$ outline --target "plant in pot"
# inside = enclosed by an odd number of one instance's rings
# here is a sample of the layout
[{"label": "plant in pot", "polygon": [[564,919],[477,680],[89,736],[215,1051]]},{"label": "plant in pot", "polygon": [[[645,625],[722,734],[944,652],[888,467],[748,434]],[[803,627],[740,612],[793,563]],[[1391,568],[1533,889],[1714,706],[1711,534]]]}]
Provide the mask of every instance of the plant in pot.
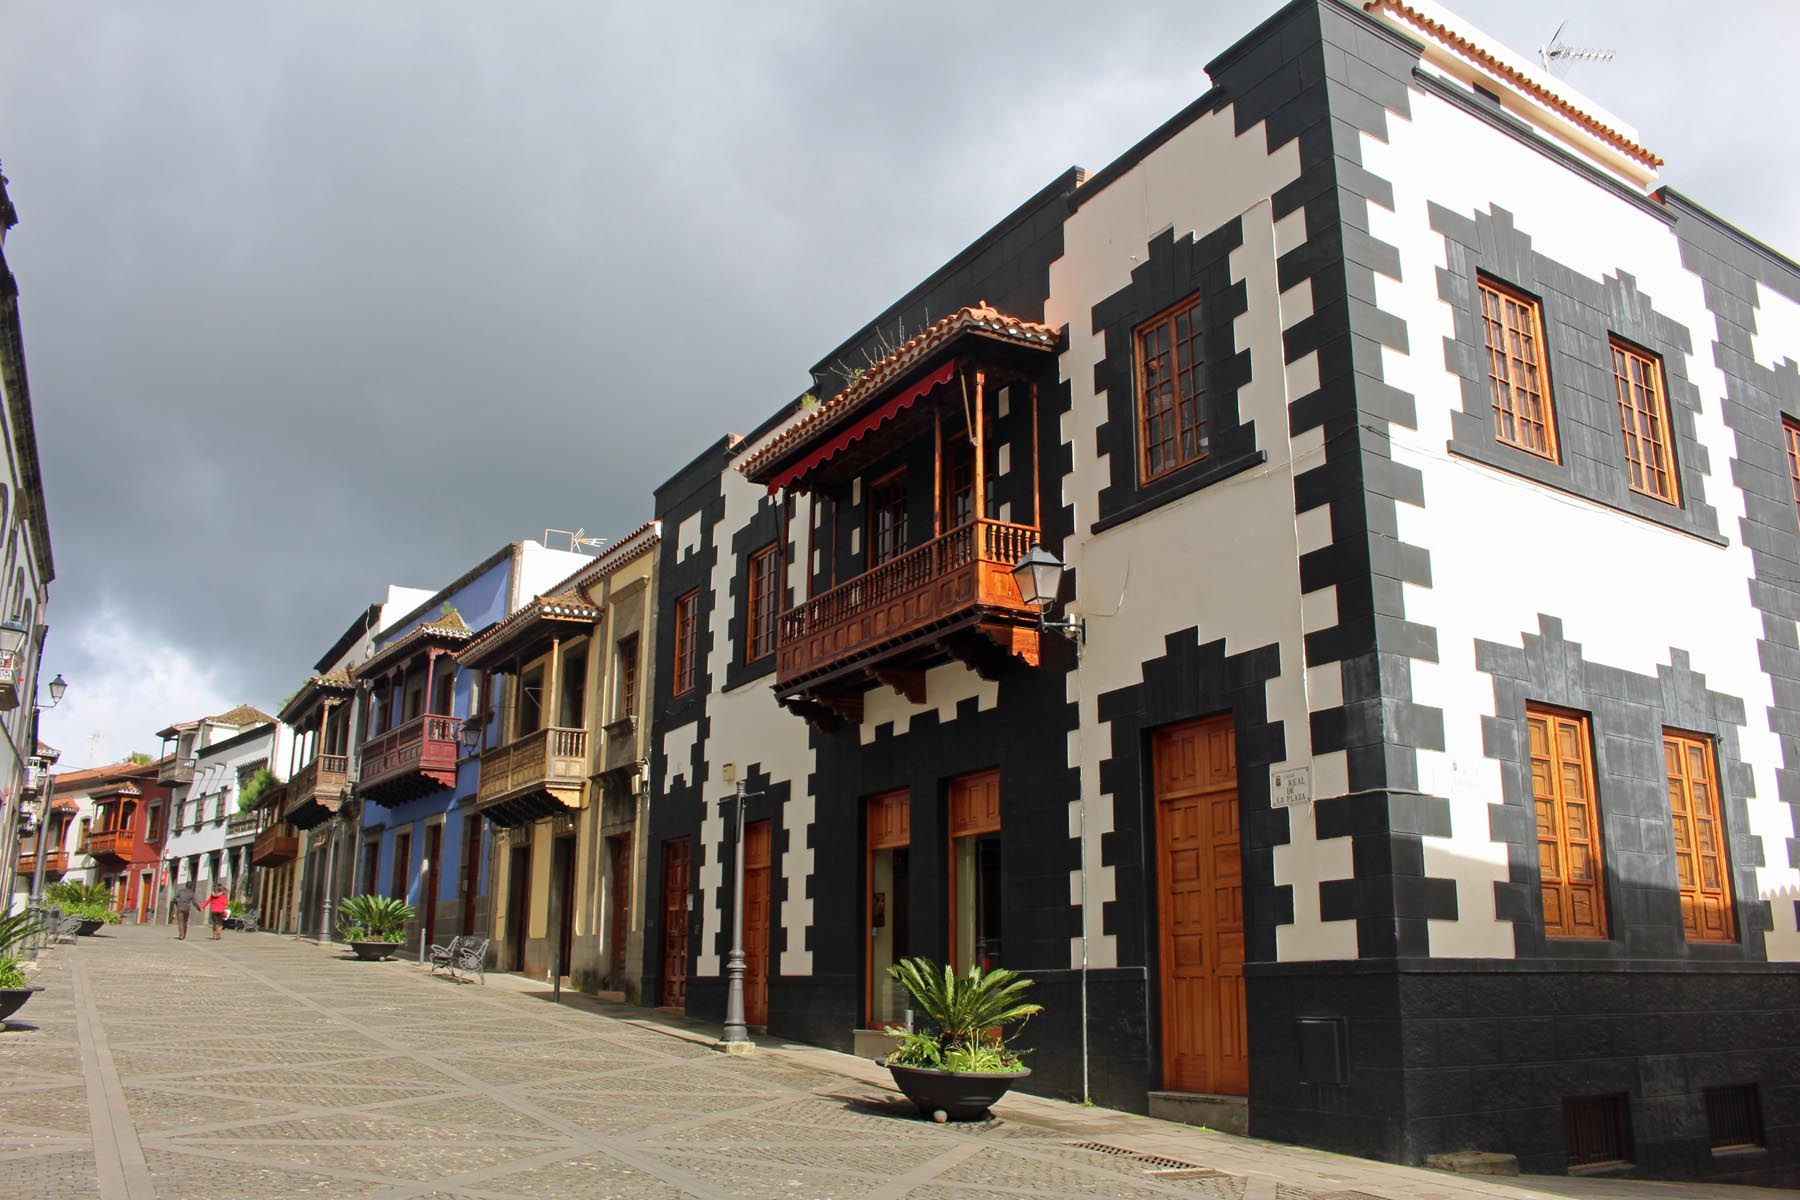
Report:
[{"label": "plant in pot", "polygon": [[65,915],[79,918],[83,924],[75,931],[82,936],[93,936],[103,925],[120,924],[120,917],[112,909],[113,899],[112,891],[105,884],[74,881],[59,881],[45,888],[45,897],[59,906]]},{"label": "plant in pot", "polygon": [[34,913],[22,913],[0,916],[0,1024],[25,1004],[33,993],[42,989],[31,984],[24,967],[15,956],[19,946],[39,932],[39,921]]},{"label": "plant in pot", "polygon": [[914,1031],[889,1028],[899,1044],[881,1063],[889,1069],[898,1088],[926,1115],[938,1121],[979,1119],[1018,1080],[1030,1075],[1018,1051],[1008,1044],[1005,1029],[1041,1011],[1041,1006],[1021,999],[1032,981],[1002,967],[986,970],[972,964],[964,976],[924,958],[909,958],[892,965],[888,971],[912,999],[925,1027]]},{"label": "plant in pot", "polygon": [[406,924],[415,916],[415,908],[403,900],[379,895],[366,894],[346,898],[339,907],[338,936],[351,945],[358,958],[368,961],[390,958],[404,941]]}]

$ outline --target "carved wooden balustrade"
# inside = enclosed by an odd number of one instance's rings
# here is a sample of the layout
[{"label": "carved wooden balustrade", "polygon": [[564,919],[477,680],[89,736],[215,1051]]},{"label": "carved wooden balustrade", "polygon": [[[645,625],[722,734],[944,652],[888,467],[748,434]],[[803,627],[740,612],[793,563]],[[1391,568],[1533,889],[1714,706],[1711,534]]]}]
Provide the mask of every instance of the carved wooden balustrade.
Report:
[{"label": "carved wooden balustrade", "polygon": [[461,717],[427,713],[364,742],[358,792],[368,800],[383,805],[401,803],[439,787],[449,787],[455,784]]}]

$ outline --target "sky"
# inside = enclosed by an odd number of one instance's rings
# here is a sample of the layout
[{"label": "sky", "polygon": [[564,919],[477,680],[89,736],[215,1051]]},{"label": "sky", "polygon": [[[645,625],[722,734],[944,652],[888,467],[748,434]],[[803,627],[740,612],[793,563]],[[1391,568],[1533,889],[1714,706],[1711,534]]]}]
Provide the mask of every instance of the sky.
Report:
[{"label": "sky", "polygon": [[[675,3],[191,0],[0,0],[0,157],[20,219],[5,248],[16,275],[56,564],[43,675],[64,674],[70,690],[41,728],[72,768],[158,749],[154,730],[247,701],[271,710],[388,582],[436,589],[506,542],[557,527],[618,536],[651,516],[652,490],[722,432],[745,432],[808,386],[810,365],[1069,165],[1097,170],[1209,86],[1203,66],[1278,6],[1261,3]],[[1785,252],[1800,253],[1800,168],[1786,49],[1800,37],[1800,4],[1736,0],[1705,20],[1688,0],[1452,0],[1451,7],[1506,45],[1529,55],[1572,15],[1564,41],[1615,50],[1612,63],[1574,67],[1569,81],[1626,121],[1667,161],[1661,180]]]}]

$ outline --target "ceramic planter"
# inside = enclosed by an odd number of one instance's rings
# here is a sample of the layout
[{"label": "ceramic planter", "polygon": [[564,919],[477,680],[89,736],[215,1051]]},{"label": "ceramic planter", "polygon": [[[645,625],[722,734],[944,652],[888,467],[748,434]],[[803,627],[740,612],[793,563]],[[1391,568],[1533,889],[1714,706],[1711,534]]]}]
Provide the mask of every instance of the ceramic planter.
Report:
[{"label": "ceramic planter", "polygon": [[401,947],[401,943],[378,941],[354,941],[349,944],[359,959],[366,961],[377,961],[391,958]]},{"label": "ceramic planter", "polygon": [[1028,1068],[1010,1072],[959,1072],[895,1065],[884,1060],[880,1061],[890,1072],[898,1088],[929,1118],[942,1111],[949,1120],[975,1120],[984,1117],[992,1105],[1005,1095],[1013,1083],[1030,1075]]},{"label": "ceramic planter", "polygon": [[29,999],[33,993],[43,990],[41,986],[34,985],[22,988],[0,989],[0,1023],[4,1021],[18,1011]]}]

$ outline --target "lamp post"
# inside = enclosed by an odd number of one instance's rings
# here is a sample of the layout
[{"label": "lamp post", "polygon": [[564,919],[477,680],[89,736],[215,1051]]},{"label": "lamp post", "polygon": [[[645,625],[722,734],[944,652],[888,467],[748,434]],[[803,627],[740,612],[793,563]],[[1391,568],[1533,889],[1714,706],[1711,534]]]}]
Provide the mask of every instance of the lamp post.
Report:
[{"label": "lamp post", "polygon": [[735,764],[727,764],[725,768],[726,781],[734,785],[732,797],[735,801],[733,846],[733,887],[731,944],[726,963],[726,997],[724,1023],[720,1049],[733,1054],[747,1053],[754,1049],[748,1035],[744,1003],[744,980],[746,965],[743,943],[744,846],[743,841],[745,804],[750,794],[746,792],[744,780],[737,776]]},{"label": "lamp post", "polygon": [[[30,894],[34,902],[40,902],[45,853],[45,838],[50,825],[54,806],[54,775],[47,772],[41,802],[41,812],[36,838],[37,851],[33,861],[33,876]],[[59,704],[69,686],[59,672],[47,686],[51,698],[49,705],[38,705],[34,698],[30,735],[34,756],[36,751],[38,714]],[[15,655],[24,635],[23,626],[15,619],[0,623],[0,650]]]}]

